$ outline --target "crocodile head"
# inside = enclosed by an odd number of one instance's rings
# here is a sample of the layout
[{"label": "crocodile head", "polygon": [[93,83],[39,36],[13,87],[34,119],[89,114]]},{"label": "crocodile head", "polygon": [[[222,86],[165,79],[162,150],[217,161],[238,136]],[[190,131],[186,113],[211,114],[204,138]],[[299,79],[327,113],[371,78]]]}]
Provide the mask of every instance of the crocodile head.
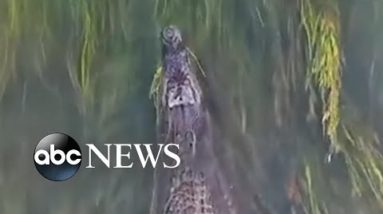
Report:
[{"label": "crocodile head", "polygon": [[182,37],[181,32],[176,26],[172,25],[169,26],[165,27],[164,27],[161,33],[161,36],[163,47],[168,50],[176,50],[183,46],[183,44],[182,46],[183,41]]},{"label": "crocodile head", "polygon": [[182,38],[181,32],[174,24],[163,28],[161,35],[161,39],[163,51],[163,65],[165,73],[164,77],[165,79],[165,84],[163,98],[163,104],[171,109],[175,107],[182,106],[198,105],[200,101],[200,93],[197,82],[194,77],[194,72],[189,60],[187,51]]}]

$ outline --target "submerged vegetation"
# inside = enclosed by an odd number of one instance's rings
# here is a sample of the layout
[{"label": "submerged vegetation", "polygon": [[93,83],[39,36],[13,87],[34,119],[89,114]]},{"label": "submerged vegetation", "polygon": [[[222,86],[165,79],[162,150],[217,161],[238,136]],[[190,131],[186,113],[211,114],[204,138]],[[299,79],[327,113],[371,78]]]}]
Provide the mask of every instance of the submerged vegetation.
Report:
[{"label": "submerged vegetation", "polygon": [[[207,101],[223,148],[220,160],[230,162],[229,167],[235,169],[240,188],[252,195],[259,195],[275,213],[288,213],[292,206],[300,206],[306,214],[333,213],[381,213],[383,209],[383,148],[381,144],[383,133],[383,36],[383,1],[375,0],[358,1],[342,0],[198,0],[193,1],[161,0],[74,0],[60,1],[38,0],[0,0],[0,134],[5,139],[1,143],[0,161],[4,162],[12,151],[19,149],[29,154],[38,139],[47,132],[62,131],[73,135],[76,139],[104,143],[108,140],[152,142],[155,138],[155,109],[147,94],[153,95],[160,88],[159,77],[162,72],[158,64],[161,58],[158,34],[161,27],[168,24],[175,24],[183,31],[207,93]],[[147,199],[150,194],[151,171],[131,173],[119,172],[107,173],[83,173],[64,191],[57,196],[63,203],[59,212],[92,213],[97,209],[101,213],[117,213],[127,209],[134,213],[147,213],[149,206]],[[43,211],[38,207],[50,196],[56,195],[55,188],[49,189],[36,177],[26,181],[26,173],[33,173],[32,169],[22,170],[0,165],[0,213],[48,213],[60,204],[52,202],[51,207]],[[290,184],[290,177],[297,177],[296,190],[303,199],[293,202],[283,186]],[[23,183],[14,189],[8,184]],[[95,176],[89,184],[89,174]],[[26,157],[19,164],[30,160]]]},{"label": "submerged vegetation", "polygon": [[[322,97],[322,126],[328,137],[331,145],[332,152],[340,152],[344,157],[344,161],[347,166],[354,194],[359,196],[373,194],[380,205],[382,207],[383,164],[383,157],[379,148],[380,143],[376,134],[370,130],[372,128],[368,125],[357,126],[355,121],[350,121],[346,119],[341,120],[341,110],[342,68],[341,64],[342,60],[342,51],[340,41],[340,18],[338,8],[336,2],[330,2],[331,4],[324,6],[315,8],[310,1],[302,1],[302,5],[301,12],[303,25],[306,33],[309,64],[308,69],[310,84],[316,85]],[[344,113],[344,117],[351,117]]]},{"label": "submerged vegetation", "polygon": [[[323,111],[321,112],[322,118],[322,125],[332,144],[336,147],[337,145],[337,134],[340,117],[340,111],[341,77],[342,70],[341,65],[342,51],[340,45],[340,36],[339,13],[336,2],[328,3],[328,6],[316,7],[309,1],[301,0],[301,8],[300,8],[302,24],[306,34],[307,44],[305,47],[307,48],[308,68],[307,67],[308,84],[313,84],[318,88],[322,99]],[[312,86],[308,88],[314,88]]]}]

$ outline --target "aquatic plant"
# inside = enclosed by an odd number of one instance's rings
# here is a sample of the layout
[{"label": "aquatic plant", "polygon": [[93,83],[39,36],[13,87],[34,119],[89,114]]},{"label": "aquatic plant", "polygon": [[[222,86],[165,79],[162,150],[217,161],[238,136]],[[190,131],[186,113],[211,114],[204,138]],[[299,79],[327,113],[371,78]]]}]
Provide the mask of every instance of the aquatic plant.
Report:
[{"label": "aquatic plant", "polygon": [[[297,170],[305,190],[306,212],[311,213],[336,213],[359,206],[367,213],[381,213],[383,203],[381,131],[381,79],[382,33],[383,5],[382,1],[304,0],[289,1],[277,0],[212,0],[190,1],[160,0],[153,1],[139,0],[71,0],[65,1],[1,0],[0,6],[0,133],[3,137],[23,126],[23,132],[45,132],[54,128],[72,131],[85,139],[96,139],[100,141],[108,139],[153,140],[155,111],[147,95],[155,96],[161,85],[159,81],[162,71],[158,64],[161,58],[157,31],[164,25],[175,24],[184,32],[186,42],[203,79],[203,86],[208,97],[207,106],[213,109],[213,119],[222,141],[222,160],[228,160],[246,186],[244,190],[270,193],[270,206],[277,207],[285,202],[279,197],[285,193],[279,185],[287,180],[283,176]],[[62,206],[62,212],[69,211],[86,213],[95,204],[115,212],[126,203],[134,207],[134,211],[146,213],[145,195],[150,191],[149,173],[138,173],[124,186],[126,174],[116,173],[117,178],[109,179],[100,174],[94,182],[100,187],[92,189],[94,196],[79,210],[72,200]],[[14,210],[7,205],[6,211],[24,213],[29,211],[21,207],[33,199],[38,203],[39,191],[32,191],[31,195],[14,203]],[[31,146],[15,137],[8,137],[12,145],[1,142],[2,154],[21,145]],[[22,172],[12,171],[12,176],[0,177],[0,181],[19,179],[33,189],[36,181],[24,181]],[[12,199],[23,194],[23,190],[7,188],[0,182],[4,195],[12,192]],[[56,121],[55,125],[29,124],[26,117],[35,122],[48,118]],[[333,154],[330,164],[323,164],[329,144]],[[360,98],[368,93],[371,108],[366,108]],[[324,176],[338,185],[323,185],[319,176]],[[142,192],[142,201],[140,195],[128,195],[132,188]],[[67,197],[81,199],[68,191],[60,199]],[[40,106],[35,103],[41,99],[45,105]],[[79,178],[79,185],[87,183]],[[77,194],[80,189],[69,189]],[[350,119],[357,114],[359,119]],[[273,176],[277,172],[282,176]]]}]

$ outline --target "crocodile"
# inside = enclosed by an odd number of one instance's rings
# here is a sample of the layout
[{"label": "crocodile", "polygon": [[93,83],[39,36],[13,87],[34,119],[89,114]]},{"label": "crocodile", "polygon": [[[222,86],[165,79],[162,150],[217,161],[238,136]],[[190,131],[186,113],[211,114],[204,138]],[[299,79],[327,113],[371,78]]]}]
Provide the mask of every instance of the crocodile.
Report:
[{"label": "crocodile", "polygon": [[175,26],[164,27],[161,33],[162,53],[162,65],[161,86],[158,93],[159,101],[157,115],[160,119],[158,132],[159,140],[169,143],[177,143],[179,147],[179,155],[182,163],[177,169],[155,169],[153,193],[150,214],[234,214],[239,213],[235,207],[232,195],[233,186],[226,180],[220,168],[213,150],[213,140],[209,113],[203,102],[203,94],[197,78],[197,67],[193,64],[190,52],[184,43],[180,30]]}]

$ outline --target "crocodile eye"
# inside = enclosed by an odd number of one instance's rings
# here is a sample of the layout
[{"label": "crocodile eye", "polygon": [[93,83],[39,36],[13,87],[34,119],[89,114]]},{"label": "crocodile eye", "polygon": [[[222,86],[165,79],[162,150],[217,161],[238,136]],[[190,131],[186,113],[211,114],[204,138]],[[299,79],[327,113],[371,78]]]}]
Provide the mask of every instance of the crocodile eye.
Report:
[{"label": "crocodile eye", "polygon": [[164,32],[164,37],[169,41],[171,41],[174,35],[173,29],[169,28],[166,28]]},{"label": "crocodile eye", "polygon": [[189,86],[191,85],[191,83],[189,79],[187,79],[184,81],[184,85]]},{"label": "crocodile eye", "polygon": [[177,47],[182,41],[181,33],[177,27],[170,25],[172,26],[165,27],[162,32],[162,35],[163,43],[168,46]]}]

